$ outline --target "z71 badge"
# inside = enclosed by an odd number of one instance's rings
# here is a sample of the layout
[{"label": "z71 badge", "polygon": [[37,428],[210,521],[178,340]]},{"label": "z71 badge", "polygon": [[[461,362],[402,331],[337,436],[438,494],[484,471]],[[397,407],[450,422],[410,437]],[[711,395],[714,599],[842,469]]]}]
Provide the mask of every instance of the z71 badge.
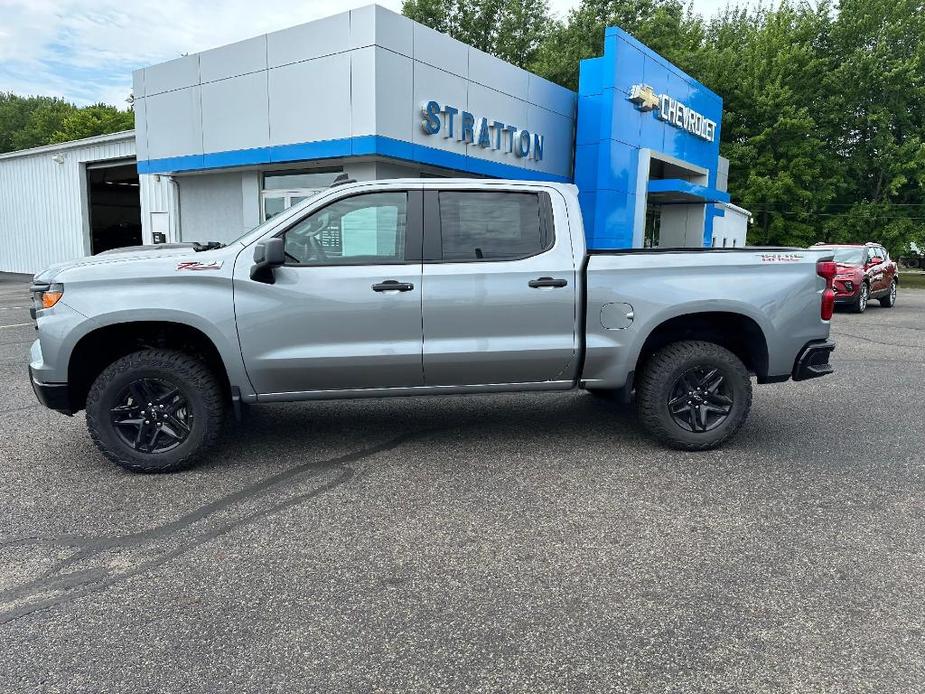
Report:
[{"label": "z71 badge", "polygon": [[176,269],[178,271],[186,270],[197,271],[218,270],[222,268],[223,264],[223,260],[218,260],[216,261],[205,262],[193,261],[184,261],[178,262]]}]

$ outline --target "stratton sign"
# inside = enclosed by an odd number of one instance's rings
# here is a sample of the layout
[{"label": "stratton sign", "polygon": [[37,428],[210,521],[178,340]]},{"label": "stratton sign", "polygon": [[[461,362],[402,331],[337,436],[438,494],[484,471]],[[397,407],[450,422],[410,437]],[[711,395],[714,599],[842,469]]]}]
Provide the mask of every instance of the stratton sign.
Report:
[{"label": "stratton sign", "polygon": [[441,106],[438,102],[431,100],[421,104],[421,128],[426,135],[435,135],[443,131],[444,138],[472,144],[488,149],[492,149],[514,154],[517,158],[529,158],[540,162],[543,157],[544,136],[518,127],[495,120],[491,121],[485,117],[476,117],[470,112],[447,105]]},{"label": "stratton sign", "polygon": [[634,103],[641,112],[658,110],[657,116],[664,121],[709,142],[713,142],[715,138],[716,123],[666,94],[657,95],[651,86],[644,84],[633,85],[628,99]]}]

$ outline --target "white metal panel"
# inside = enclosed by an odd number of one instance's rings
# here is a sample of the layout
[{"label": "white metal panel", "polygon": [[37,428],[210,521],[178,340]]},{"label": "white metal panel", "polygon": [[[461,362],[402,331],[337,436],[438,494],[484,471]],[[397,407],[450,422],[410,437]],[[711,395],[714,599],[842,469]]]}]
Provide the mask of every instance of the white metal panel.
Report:
[{"label": "white metal panel", "polygon": [[412,57],[413,53],[413,30],[414,22],[408,18],[390,11],[378,5],[369,5],[350,11],[350,49],[369,46],[374,44],[405,56]]},{"label": "white metal panel", "polygon": [[[419,119],[408,117],[409,104],[413,104],[413,61],[408,57],[377,47],[375,47],[375,58],[374,90],[375,96],[375,134],[381,135],[408,142],[412,141],[413,128]],[[354,134],[360,134],[354,121]],[[354,69],[354,80],[356,85],[357,70]],[[356,100],[358,95],[354,89],[353,99]]]},{"label": "white metal panel", "polygon": [[145,97],[167,91],[194,86],[199,83],[199,54],[193,54],[145,68],[144,76]]},{"label": "white metal panel", "polygon": [[346,12],[273,33],[267,35],[267,50],[268,64],[271,68],[320,57],[343,51],[349,47],[350,13]]},{"label": "white metal panel", "polygon": [[136,152],[138,160],[146,160],[148,159],[146,119],[146,110],[147,100],[144,98],[136,98],[133,103],[134,117],[137,135],[136,140]]},{"label": "white metal panel", "polygon": [[179,183],[180,199],[181,231],[182,241],[216,241],[227,242],[239,237],[248,227],[243,220],[243,189],[241,172],[233,172],[184,176]]},{"label": "white metal panel", "polygon": [[520,68],[470,46],[468,55],[469,67],[469,78],[472,82],[487,86],[493,90],[521,100],[526,100],[528,96],[528,84],[530,73]]},{"label": "white metal panel", "polygon": [[150,159],[188,155],[202,154],[201,86],[196,86],[146,97],[146,124],[148,153]]},{"label": "white metal panel", "polygon": [[0,271],[31,273],[40,271],[52,263],[64,261],[85,255],[89,245],[84,189],[85,163],[97,161],[135,157],[134,133],[127,133],[118,138],[91,138],[85,143],[67,143],[58,147],[44,147],[22,153],[0,157]]},{"label": "white metal panel", "polygon": [[429,27],[415,23],[413,36],[414,54],[414,59],[464,78],[468,78],[468,56],[469,46]]},{"label": "white metal panel", "polygon": [[527,120],[525,126],[529,131],[543,136],[543,157],[541,161],[534,161],[532,166],[538,169],[553,173],[567,172],[571,170],[574,151],[574,120],[553,111],[531,104],[528,108]]},{"label": "white metal panel", "polygon": [[269,72],[270,134],[270,145],[276,145],[350,137],[350,53],[341,53],[272,69]]},{"label": "white metal panel", "polygon": [[376,108],[377,102],[377,49],[373,46],[354,50],[349,53],[351,89],[350,98],[350,112],[351,134],[355,136],[361,134],[377,134],[377,128]]},{"label": "white metal panel", "polygon": [[167,241],[172,242],[178,241],[175,195],[170,178],[166,176],[141,174],[139,178],[141,207],[142,235],[143,243],[148,244],[153,243],[153,231],[166,231],[162,228],[164,218],[166,218],[166,225]]},{"label": "white metal panel", "polygon": [[[236,149],[248,149],[266,147],[269,143],[269,131],[267,89],[267,71],[243,75],[202,85],[202,126],[203,148],[205,152],[219,152]],[[232,119],[228,114],[235,114]]]},{"label": "white metal panel", "polygon": [[200,77],[202,83],[218,80],[267,69],[267,39],[266,34],[256,37],[200,53]]}]

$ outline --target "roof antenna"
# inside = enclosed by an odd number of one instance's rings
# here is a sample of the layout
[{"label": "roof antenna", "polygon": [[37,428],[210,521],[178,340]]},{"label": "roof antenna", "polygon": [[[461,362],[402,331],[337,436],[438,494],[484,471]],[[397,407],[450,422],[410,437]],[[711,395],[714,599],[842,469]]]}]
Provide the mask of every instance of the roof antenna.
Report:
[{"label": "roof antenna", "polygon": [[352,183],[356,183],[356,179],[349,178],[347,173],[343,172],[337,176],[331,184],[330,187],[335,187],[341,185]]}]

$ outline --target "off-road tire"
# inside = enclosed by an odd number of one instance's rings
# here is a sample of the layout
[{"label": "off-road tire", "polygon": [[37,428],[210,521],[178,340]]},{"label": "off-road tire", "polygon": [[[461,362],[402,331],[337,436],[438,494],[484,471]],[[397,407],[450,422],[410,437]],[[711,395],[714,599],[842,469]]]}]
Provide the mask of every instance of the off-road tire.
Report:
[{"label": "off-road tire", "polygon": [[862,313],[865,311],[870,300],[869,296],[870,292],[869,284],[865,281],[861,286],[858,293],[858,297],[850,304],[851,311],[857,313]]},{"label": "off-road tire", "polygon": [[[700,451],[716,448],[735,434],[745,422],[751,407],[752,387],[750,375],[741,360],[730,351],[714,343],[702,341],[680,341],[665,346],[650,357],[644,365],[636,387],[637,415],[646,432],[658,442],[673,448],[690,451]],[[668,404],[672,392],[681,376],[693,368],[717,369],[727,380],[732,397],[732,406],[725,420],[715,428],[707,431],[694,432],[682,428],[673,418]]]},{"label": "off-road tire", "polygon": [[895,306],[897,291],[897,283],[895,279],[890,282],[891,284],[888,293],[885,297],[878,299],[882,308],[891,308]]},{"label": "off-road tire", "polygon": [[[189,466],[214,444],[221,431],[227,408],[226,398],[216,376],[205,363],[189,355],[175,350],[151,349],[132,353],[115,361],[104,369],[90,387],[86,404],[86,421],[91,438],[104,455],[113,462],[130,471],[147,473],[176,471]],[[117,433],[110,412],[120,394],[130,383],[139,378],[157,379],[169,383],[180,390],[187,400],[192,416],[189,435],[177,447],[169,451],[149,453],[136,450],[121,439]]]}]

